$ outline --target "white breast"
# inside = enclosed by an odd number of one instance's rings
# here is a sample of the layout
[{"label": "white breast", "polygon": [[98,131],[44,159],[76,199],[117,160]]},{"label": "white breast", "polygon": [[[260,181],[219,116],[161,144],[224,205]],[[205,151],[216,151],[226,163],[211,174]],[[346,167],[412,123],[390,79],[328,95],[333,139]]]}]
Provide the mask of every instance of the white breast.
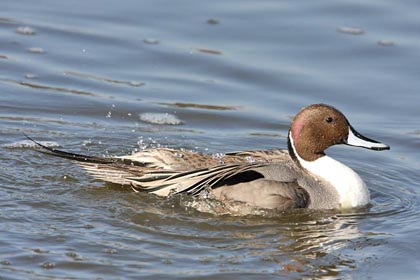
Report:
[{"label": "white breast", "polygon": [[314,161],[306,161],[301,158],[296,151],[291,135],[289,135],[293,150],[301,165],[304,168],[316,176],[319,177],[328,182],[335,188],[340,198],[339,202],[342,208],[349,208],[368,205],[370,196],[369,191],[363,181],[357,173],[347,166],[334,159],[327,156],[324,156]]},{"label": "white breast", "polygon": [[369,191],[360,176],[350,168],[343,164],[327,156],[324,156],[312,162],[306,161],[298,156],[299,161],[303,167],[315,175],[318,176],[327,181],[336,189],[340,197],[340,203],[342,208],[348,208],[366,205],[369,203]]}]

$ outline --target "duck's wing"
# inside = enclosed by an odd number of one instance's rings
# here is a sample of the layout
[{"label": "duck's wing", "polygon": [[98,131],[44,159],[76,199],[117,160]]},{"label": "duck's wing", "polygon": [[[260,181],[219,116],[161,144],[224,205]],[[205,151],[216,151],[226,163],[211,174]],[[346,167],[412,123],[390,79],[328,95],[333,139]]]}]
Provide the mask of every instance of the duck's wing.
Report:
[{"label": "duck's wing", "polygon": [[250,165],[246,164],[233,164],[231,165],[223,165],[183,172],[173,171],[167,171],[163,174],[159,171],[152,171],[147,173],[140,177],[130,177],[132,187],[135,191],[144,192],[151,192],[156,194],[165,196],[172,192],[173,194],[185,193],[191,195],[196,195],[205,189],[212,189],[224,185],[236,184],[239,182],[246,182],[258,179],[263,177],[263,175],[253,170],[255,168],[259,166],[254,164]]},{"label": "duck's wing", "polygon": [[194,195],[198,194],[205,189],[209,189],[228,188],[232,190],[236,189],[239,185],[246,183],[250,185],[260,179],[278,182],[280,184],[296,184],[297,174],[295,166],[287,164],[258,164],[260,163],[247,164],[243,163],[239,164],[222,165],[190,171],[182,172],[172,171],[167,171],[163,173],[156,171],[149,172],[140,177],[130,177],[126,179],[131,180],[133,189],[140,192],[151,192],[156,194],[165,196],[172,192],[175,193],[186,193],[190,195]]},{"label": "duck's wing", "polygon": [[156,179],[153,172],[139,178],[129,178],[136,182],[131,185],[135,191],[144,192],[151,192],[156,194],[165,196],[170,194],[185,193],[191,195],[196,195],[200,193],[204,190],[210,190],[215,198],[222,200],[239,201],[255,207],[273,209],[280,209],[301,208],[308,207],[310,200],[308,192],[300,186],[297,180],[298,174],[295,168],[286,164],[235,164],[220,166],[187,172],[174,172],[174,174],[162,179]]}]

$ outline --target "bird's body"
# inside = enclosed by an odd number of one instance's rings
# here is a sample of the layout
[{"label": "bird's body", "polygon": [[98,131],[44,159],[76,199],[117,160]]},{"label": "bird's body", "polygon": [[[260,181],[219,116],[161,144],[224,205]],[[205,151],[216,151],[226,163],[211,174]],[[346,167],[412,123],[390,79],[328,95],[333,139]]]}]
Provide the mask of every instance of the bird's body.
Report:
[{"label": "bird's body", "polygon": [[239,201],[255,207],[274,209],[307,208],[318,209],[350,208],[367,205],[369,201],[369,192],[360,176],[347,166],[325,155],[324,150],[333,145],[345,144],[377,150],[389,149],[388,146],[362,136],[353,129],[343,114],[333,107],[322,104],[315,104],[302,109],[293,120],[288,137],[288,150],[255,150],[222,154],[209,155],[191,151],[162,148],[145,150],[131,155],[111,158],[95,157],[65,152],[43,146],[50,154],[75,160],[89,173],[100,180],[122,185],[130,185],[135,192],[147,192],[162,196],[167,196],[174,193],[196,195],[209,188],[214,197],[220,200]]}]

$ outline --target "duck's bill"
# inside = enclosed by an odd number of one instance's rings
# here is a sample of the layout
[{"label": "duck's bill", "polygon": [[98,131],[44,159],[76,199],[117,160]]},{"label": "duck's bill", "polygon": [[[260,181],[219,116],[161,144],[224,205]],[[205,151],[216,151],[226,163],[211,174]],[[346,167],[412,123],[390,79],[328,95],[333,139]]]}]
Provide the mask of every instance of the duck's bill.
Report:
[{"label": "duck's bill", "polygon": [[380,151],[381,150],[388,150],[391,148],[387,145],[379,142],[368,138],[362,135],[356,131],[353,127],[349,126],[349,131],[348,138],[345,144],[352,146],[367,148],[368,149]]}]

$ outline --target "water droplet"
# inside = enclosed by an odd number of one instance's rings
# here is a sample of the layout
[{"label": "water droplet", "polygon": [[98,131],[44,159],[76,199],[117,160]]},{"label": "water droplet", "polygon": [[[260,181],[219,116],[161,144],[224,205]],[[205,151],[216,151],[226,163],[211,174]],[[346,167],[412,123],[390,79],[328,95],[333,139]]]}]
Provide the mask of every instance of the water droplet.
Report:
[{"label": "water droplet", "polygon": [[225,163],[223,159],[225,156],[225,154],[223,153],[213,153],[212,156],[213,159],[218,160],[219,160],[219,164],[222,165],[226,164]]},{"label": "water droplet", "polygon": [[213,159],[221,159],[226,156],[225,155],[224,153],[213,153],[212,156]]},{"label": "water droplet", "polygon": [[46,262],[42,264],[41,267],[45,269],[52,269],[56,266],[55,263],[51,262]]},{"label": "water droplet", "polygon": [[92,140],[90,139],[86,140],[83,140],[82,142],[82,146],[89,146],[93,144]]},{"label": "water droplet", "polygon": [[21,26],[16,29],[16,33],[23,35],[35,35],[36,32],[35,31],[33,28],[26,26]]},{"label": "water droplet", "polygon": [[255,159],[251,156],[246,156],[245,158],[248,163],[255,163]]},{"label": "water droplet", "polygon": [[198,198],[201,199],[215,199],[215,197],[212,191],[212,189],[210,185],[205,185],[202,191],[199,193]]},{"label": "water droplet", "polygon": [[176,158],[182,158],[183,156],[183,154],[178,152],[175,152],[174,155]]}]

